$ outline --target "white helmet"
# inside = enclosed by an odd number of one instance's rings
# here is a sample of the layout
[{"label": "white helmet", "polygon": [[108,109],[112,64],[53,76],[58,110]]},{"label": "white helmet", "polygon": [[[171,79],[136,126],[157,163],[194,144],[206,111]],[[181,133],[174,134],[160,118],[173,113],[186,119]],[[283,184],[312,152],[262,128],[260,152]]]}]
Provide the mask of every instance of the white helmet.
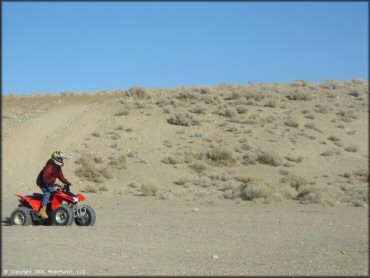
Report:
[{"label": "white helmet", "polygon": [[56,151],[52,153],[51,157],[54,163],[59,166],[62,167],[64,165],[64,161],[66,158],[62,152],[60,151]]}]

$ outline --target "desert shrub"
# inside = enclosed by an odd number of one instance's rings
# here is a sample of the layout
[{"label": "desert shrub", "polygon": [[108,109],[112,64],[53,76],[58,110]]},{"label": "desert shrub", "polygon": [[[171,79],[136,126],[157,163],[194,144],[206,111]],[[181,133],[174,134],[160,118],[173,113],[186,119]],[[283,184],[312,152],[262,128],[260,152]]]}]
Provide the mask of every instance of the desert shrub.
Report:
[{"label": "desert shrub", "polygon": [[92,193],[96,193],[98,191],[96,187],[90,185],[86,185],[82,190],[83,192]]},{"label": "desert shrub", "polygon": [[242,114],[248,113],[247,112],[248,110],[246,105],[238,105],[237,107],[236,105],[236,109],[237,113]]},{"label": "desert shrub", "polygon": [[111,165],[116,168],[119,169],[125,168],[126,161],[127,159],[126,155],[121,155],[114,159],[112,157],[111,160],[109,163],[109,165]]},{"label": "desert shrub", "polygon": [[101,182],[101,174],[99,170],[95,167],[94,160],[94,156],[92,155],[86,154],[82,156],[75,162],[80,166],[75,169],[75,174],[79,177],[81,177],[94,182]]},{"label": "desert shrub", "polygon": [[348,94],[355,97],[357,97],[361,95],[356,91],[352,91]]},{"label": "desert shrub", "polygon": [[101,157],[95,157],[94,160],[94,162],[99,164],[102,163],[103,163],[103,161]]},{"label": "desert shrub", "polygon": [[98,190],[101,191],[109,191],[109,188],[105,185],[103,185],[99,187]]},{"label": "desert shrub", "polygon": [[111,136],[111,137],[113,140],[117,140],[121,138],[121,136],[119,134],[115,133],[114,132]]},{"label": "desert shrub", "polygon": [[106,167],[101,170],[100,169],[100,173],[107,179],[109,179],[113,178],[113,174],[111,168],[107,166],[108,167]]},{"label": "desert shrub", "polygon": [[336,80],[325,80],[321,85],[320,83],[320,87],[327,89],[332,89],[332,90],[340,88],[341,84],[341,82]]},{"label": "desert shrub", "polygon": [[313,203],[324,204],[334,206],[338,202],[344,202],[348,201],[348,197],[346,197],[343,191],[339,188],[333,185],[307,185],[300,187],[296,199],[300,201],[301,203],[306,204],[315,204]]},{"label": "desert shrub", "polygon": [[199,162],[195,162],[191,164],[188,167],[195,171],[195,172],[199,173],[205,170],[206,168],[206,167],[203,163]]},{"label": "desert shrub", "polygon": [[354,170],[353,173],[357,178],[364,182],[370,181],[369,180],[369,175],[368,170],[364,169],[356,169],[358,170]]},{"label": "desert shrub", "polygon": [[189,109],[190,112],[198,114],[204,114],[206,110],[206,108],[202,106],[198,105],[195,105],[197,106],[190,108],[192,109]]},{"label": "desert shrub", "polygon": [[178,156],[176,157],[164,157],[161,161],[166,164],[170,164],[174,165],[177,164],[182,163],[182,159]]},{"label": "desert shrub", "polygon": [[341,110],[337,113],[336,114],[340,116],[342,121],[345,122],[351,122],[353,118],[354,119],[357,119],[358,116],[352,111],[345,111]]},{"label": "desert shrub", "polygon": [[298,100],[307,101],[312,99],[312,95],[310,93],[302,91],[296,90],[295,91],[288,94],[287,98],[290,100]]},{"label": "desert shrub", "polygon": [[273,166],[280,166],[282,163],[282,158],[277,154],[273,152],[261,151],[259,153],[258,151],[257,158],[258,162],[262,164],[265,164]]},{"label": "desert shrub", "polygon": [[300,176],[292,175],[286,175],[281,178],[281,182],[283,183],[287,183],[288,184],[295,189],[298,190],[303,186],[308,184],[308,182],[306,178]]},{"label": "desert shrub", "polygon": [[158,186],[156,184],[150,183],[146,183],[141,185],[141,191],[143,196],[156,196],[156,195],[158,191]]},{"label": "desert shrub", "polygon": [[320,133],[321,133],[323,132],[312,123],[307,124],[305,126],[306,128],[314,130]]},{"label": "desert shrub", "polygon": [[247,178],[240,186],[232,190],[232,197],[235,198],[240,198],[244,200],[250,201],[251,200],[263,198],[269,198],[272,194],[272,186],[261,178]]},{"label": "desert shrub", "polygon": [[167,106],[163,108],[163,113],[168,114],[172,113],[170,112],[172,111],[170,106]]},{"label": "desert shrub", "polygon": [[298,121],[297,121],[294,119],[290,119],[286,121],[285,124],[286,125],[290,127],[297,128],[299,127],[299,125]]},{"label": "desert shrub", "polygon": [[290,156],[286,156],[285,158],[289,161],[293,162],[298,163],[302,161],[303,161],[303,157],[301,156],[296,157]]},{"label": "desert shrub", "polygon": [[236,116],[237,114],[236,109],[232,107],[228,107],[224,108],[219,108],[213,112],[213,113],[218,115],[222,117],[224,117],[231,118]]},{"label": "desert shrub", "polygon": [[350,145],[346,147],[345,150],[349,152],[357,152],[358,148],[357,147],[353,145]]},{"label": "desert shrub", "polygon": [[189,179],[187,178],[181,178],[173,182],[176,184],[179,185],[184,185],[188,183],[189,181]]},{"label": "desert shrub", "polygon": [[247,152],[243,157],[243,164],[246,165],[255,165],[258,160],[258,154],[253,152]]},{"label": "desert shrub", "polygon": [[122,108],[113,115],[118,116],[126,116],[130,114],[130,112],[128,108],[127,107],[123,107],[125,108]]},{"label": "desert shrub", "polygon": [[338,155],[342,152],[340,150],[336,149],[330,149],[332,150],[328,150],[321,153],[321,156],[329,156]]},{"label": "desert shrub", "polygon": [[333,135],[332,135],[328,137],[328,139],[334,142],[336,142],[340,141],[340,138],[337,137]]},{"label": "desert shrub", "polygon": [[277,101],[272,99],[268,101],[267,101],[264,106],[266,107],[275,108],[277,107]]},{"label": "desert shrub", "polygon": [[91,134],[96,137],[100,137],[100,133],[96,131]]},{"label": "desert shrub", "polygon": [[251,91],[247,91],[245,94],[245,98],[248,100],[252,100],[252,99],[257,102],[258,102],[264,99],[265,97],[265,95],[263,93],[259,92]]},{"label": "desert shrub", "polygon": [[178,87],[171,90],[175,92],[174,95],[174,97],[179,100],[182,101],[188,102],[191,101],[195,101],[199,99],[199,92],[193,92],[191,88],[183,87]]},{"label": "desert shrub", "polygon": [[352,203],[353,206],[364,206],[369,201],[368,198],[368,186],[361,186],[349,184],[343,184],[340,186],[343,191],[345,194],[348,200],[348,202]]},{"label": "desert shrub", "polygon": [[127,96],[139,99],[145,99],[150,98],[150,97],[146,90],[140,87],[133,87],[129,89],[127,93]]},{"label": "desert shrub", "polygon": [[319,104],[314,108],[314,110],[315,112],[323,114],[327,114],[329,111],[330,110],[326,107]]},{"label": "desert shrub", "polygon": [[179,112],[170,116],[167,120],[169,124],[176,125],[185,126],[198,125],[199,123],[199,121],[197,120],[191,115],[187,112]]},{"label": "desert shrub", "polygon": [[297,190],[289,184],[287,183],[281,183],[276,186],[277,188],[277,193],[284,199],[289,199],[287,200],[295,199],[297,195]]},{"label": "desert shrub", "polygon": [[313,113],[309,113],[305,115],[305,118],[312,120],[313,120],[315,119],[315,115]]},{"label": "desert shrub", "polygon": [[217,148],[209,150],[206,153],[206,157],[217,165],[221,165],[230,166],[235,165],[236,161],[236,160],[232,152],[232,151],[226,149],[220,148]]},{"label": "desert shrub", "polygon": [[113,129],[118,130],[122,130],[120,131],[124,130],[124,128],[121,124],[120,126],[118,126],[115,128]]}]

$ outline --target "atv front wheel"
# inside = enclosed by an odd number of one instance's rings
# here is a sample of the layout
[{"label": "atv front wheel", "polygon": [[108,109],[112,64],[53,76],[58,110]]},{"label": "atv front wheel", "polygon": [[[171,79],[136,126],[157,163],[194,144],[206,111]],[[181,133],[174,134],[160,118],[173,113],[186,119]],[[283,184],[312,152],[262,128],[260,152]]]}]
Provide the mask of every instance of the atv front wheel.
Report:
[{"label": "atv front wheel", "polygon": [[30,213],[31,209],[26,207],[19,207],[15,209],[14,209],[10,217],[10,223],[13,225],[22,225],[27,226],[32,224],[32,220],[31,215]]},{"label": "atv front wheel", "polygon": [[87,205],[83,205],[83,208],[84,206],[86,210],[86,214],[82,217],[78,218],[76,216],[75,221],[76,225],[81,226],[92,226],[95,224],[96,216],[94,209],[91,206]]},{"label": "atv front wheel", "polygon": [[74,215],[72,209],[68,206],[63,204],[56,208],[52,214],[52,223],[57,226],[67,226],[72,224],[73,223]]}]

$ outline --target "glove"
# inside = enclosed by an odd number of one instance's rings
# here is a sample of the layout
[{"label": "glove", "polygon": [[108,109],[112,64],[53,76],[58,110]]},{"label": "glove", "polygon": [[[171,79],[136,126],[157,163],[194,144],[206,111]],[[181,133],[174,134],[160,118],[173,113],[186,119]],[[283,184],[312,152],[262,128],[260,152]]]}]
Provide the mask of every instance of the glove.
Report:
[{"label": "glove", "polygon": [[70,192],[70,187],[71,185],[72,184],[68,183],[64,185],[64,189],[66,192]]}]

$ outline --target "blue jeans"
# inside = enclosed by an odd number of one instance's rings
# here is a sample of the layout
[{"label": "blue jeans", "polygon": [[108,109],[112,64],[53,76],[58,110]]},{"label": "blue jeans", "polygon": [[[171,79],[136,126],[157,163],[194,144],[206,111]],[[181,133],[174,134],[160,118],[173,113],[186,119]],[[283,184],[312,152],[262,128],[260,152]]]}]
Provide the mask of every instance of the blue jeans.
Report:
[{"label": "blue jeans", "polygon": [[43,184],[43,185],[39,187],[44,194],[42,201],[42,206],[46,206],[48,204],[50,197],[51,193],[56,191],[56,188],[52,185],[48,186],[50,185]]}]

